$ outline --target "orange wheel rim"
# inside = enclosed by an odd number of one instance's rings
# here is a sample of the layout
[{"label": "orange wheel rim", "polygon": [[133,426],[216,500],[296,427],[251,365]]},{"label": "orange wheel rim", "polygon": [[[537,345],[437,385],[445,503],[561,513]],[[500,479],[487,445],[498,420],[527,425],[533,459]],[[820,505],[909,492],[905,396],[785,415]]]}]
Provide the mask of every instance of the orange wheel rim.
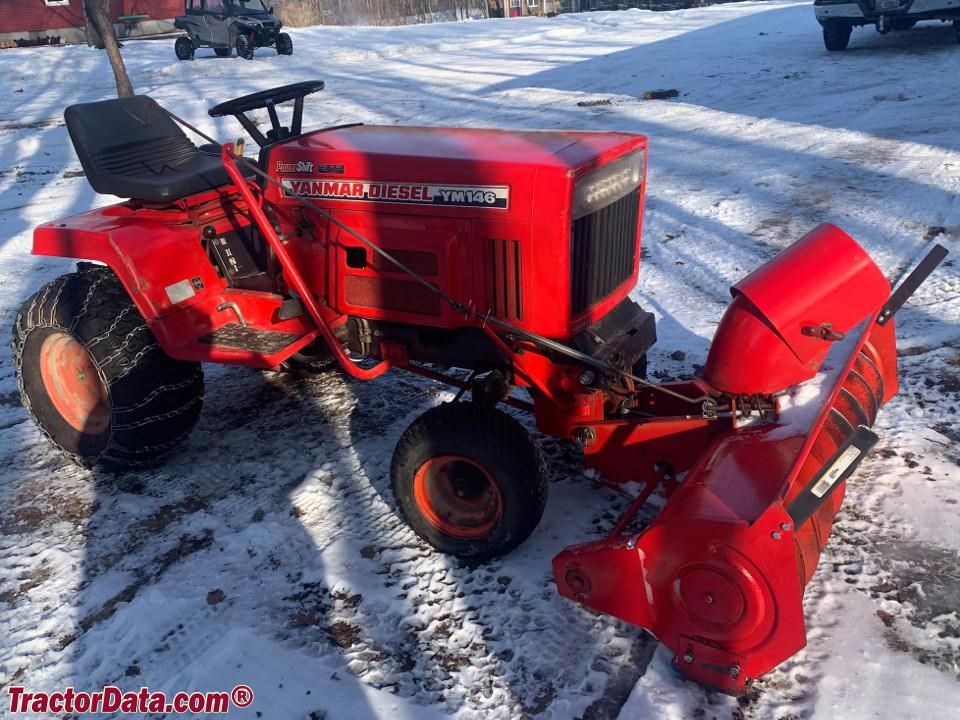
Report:
[{"label": "orange wheel rim", "polygon": [[43,343],[40,350],[39,359],[41,378],[47,393],[56,409],[66,422],[78,431],[88,434],[99,434],[109,425],[110,415],[107,391],[90,356],[81,344],[71,336],[63,332],[50,335]]},{"label": "orange wheel rim", "polygon": [[430,459],[419,468],[414,479],[414,495],[418,508],[429,522],[441,532],[458,539],[479,539],[489,534],[501,521],[503,510],[503,499],[499,487],[488,471],[473,461],[461,456],[445,455]]}]

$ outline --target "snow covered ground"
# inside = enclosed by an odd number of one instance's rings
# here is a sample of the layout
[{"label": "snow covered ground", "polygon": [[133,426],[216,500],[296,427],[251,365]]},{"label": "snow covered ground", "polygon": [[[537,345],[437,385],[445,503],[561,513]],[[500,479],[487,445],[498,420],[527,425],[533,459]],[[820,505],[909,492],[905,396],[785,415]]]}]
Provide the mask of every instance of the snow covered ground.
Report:
[{"label": "snow covered ground", "polygon": [[[544,521],[526,545],[499,561],[472,568],[431,552],[397,518],[388,488],[391,449],[408,422],[449,395],[428,381],[395,371],[369,384],[334,375],[303,377],[208,366],[205,410],[195,432],[175,455],[156,468],[121,477],[73,468],[44,442],[21,407],[8,349],[0,354],[0,716],[6,716],[11,685],[39,691],[149,688],[154,691],[253,689],[255,703],[236,717],[295,718],[685,719],[856,720],[957,717],[960,712],[960,419],[960,270],[950,257],[898,316],[902,390],[879,417],[880,444],[849,484],[844,508],[805,598],[809,645],[738,700],[705,691],[671,673],[668,653],[640,630],[563,600],[555,592],[549,559],[563,547],[601,536],[628,502],[586,482],[576,452],[567,444],[544,439],[553,482]],[[892,275],[936,240],[956,253],[960,243],[960,135],[956,69],[960,53],[949,25],[930,24],[886,37],[856,29],[848,52],[826,53],[809,3],[776,0],[664,13],[635,11],[396,28],[313,28],[293,31],[293,57],[261,49],[251,63],[200,52],[196,62],[176,62],[171,40],[128,42],[123,51],[134,86],[206,131],[230,140],[241,131],[231,119],[210,120],[204,110],[215,102],[280,84],[321,77],[328,89],[307,102],[307,124],[317,126],[350,122],[636,131],[651,138],[643,258],[636,299],[658,315],[660,343],[650,355],[653,374],[680,376],[702,362],[734,281],[822,221],[834,222],[856,237]],[[104,202],[84,181],[61,118],[65,105],[111,97],[116,90],[103,53],[76,45],[0,51],[0,325],[7,334],[20,304],[43,283],[73,268],[71,261],[30,256],[32,227]],[[643,100],[645,90],[678,89],[675,100]]]}]

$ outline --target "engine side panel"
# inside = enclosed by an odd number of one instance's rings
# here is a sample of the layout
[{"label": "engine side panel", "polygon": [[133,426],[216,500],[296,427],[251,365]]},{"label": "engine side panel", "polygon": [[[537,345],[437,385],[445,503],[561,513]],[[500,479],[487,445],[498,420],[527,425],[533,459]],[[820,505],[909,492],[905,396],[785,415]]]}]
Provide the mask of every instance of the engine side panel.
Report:
[{"label": "engine side panel", "polygon": [[[575,223],[584,228],[584,250],[578,254],[570,251],[575,224],[570,210],[578,177],[627,153],[646,147],[645,137],[617,133],[509,132],[469,129],[356,126],[313,133],[272,148],[267,161],[271,174],[291,193],[298,193],[377,244],[407,255],[422,253],[437,256],[438,275],[424,278],[458,302],[551,338],[569,338],[598,319],[625,297],[636,284],[643,187],[632,198],[625,224],[617,217],[604,224],[587,217]],[[462,326],[465,318],[431,296],[430,290],[383,267],[356,267],[363,243],[308,209],[307,220],[331,250],[327,254],[328,302],[341,312],[378,320],[453,328]],[[292,209],[299,201],[271,185],[266,196],[279,205]],[[572,285],[582,286],[575,305]],[[612,232],[621,234],[616,243],[606,241]]]}]

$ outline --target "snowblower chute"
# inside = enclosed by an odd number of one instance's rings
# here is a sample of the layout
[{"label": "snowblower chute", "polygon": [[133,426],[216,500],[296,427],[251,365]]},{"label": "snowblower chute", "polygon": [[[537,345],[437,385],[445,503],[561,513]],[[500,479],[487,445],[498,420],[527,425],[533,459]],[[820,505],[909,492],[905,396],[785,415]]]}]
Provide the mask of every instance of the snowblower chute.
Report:
[{"label": "snowblower chute", "polygon": [[[706,685],[735,693],[799,649],[805,641],[801,599],[838,510],[845,481],[875,440],[870,430],[879,409],[898,389],[892,314],[939,260],[925,261],[892,298],[885,277],[856,242],[832,225],[821,226],[733,287],[734,299],[718,330],[702,379],[656,385],[645,381],[646,353],[656,340],[654,317],[629,297],[638,280],[648,140],[639,134],[349,125],[304,132],[304,97],[324,88],[323,81],[308,81],[253,93],[210,108],[212,117],[234,115],[261,147],[255,163],[228,145],[195,147],[176,117],[145,96],[76,105],[66,111],[67,125],[88,180],[96,190],[132,199],[36,228],[34,253],[99,261],[52,281],[23,305],[14,327],[13,355],[24,405],[43,433],[75,462],[121,470],[154,460],[176,447],[198,419],[203,389],[201,362],[315,372],[337,363],[355,379],[373,379],[394,366],[459,387],[455,401],[429,409],[400,436],[390,468],[395,507],[419,536],[441,551],[480,562],[509,552],[526,540],[540,521],[547,495],[546,463],[534,438],[502,405],[532,411],[540,431],[579,442],[600,481],[638,496],[606,539],[567,549],[553,561],[558,587],[563,595],[649,629],[675,652],[678,669]],[[633,523],[641,507],[657,489],[668,498],[662,510],[642,532]],[[264,132],[246,114],[265,109],[272,127]],[[282,125],[276,105],[293,102],[292,121]],[[438,372],[438,367],[465,369],[460,375]]]}]

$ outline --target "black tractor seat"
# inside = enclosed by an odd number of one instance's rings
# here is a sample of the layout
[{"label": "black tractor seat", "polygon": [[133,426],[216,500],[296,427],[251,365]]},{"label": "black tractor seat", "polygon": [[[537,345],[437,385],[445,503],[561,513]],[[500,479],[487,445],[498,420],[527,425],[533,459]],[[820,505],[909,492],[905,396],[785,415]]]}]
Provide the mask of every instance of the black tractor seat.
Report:
[{"label": "black tractor seat", "polygon": [[194,194],[226,185],[231,182],[219,155],[201,152],[188,138],[180,126],[148,96],[134,96],[110,100],[72,105],[65,110],[65,120],[72,141],[90,185],[96,192],[153,203],[163,204]]}]

